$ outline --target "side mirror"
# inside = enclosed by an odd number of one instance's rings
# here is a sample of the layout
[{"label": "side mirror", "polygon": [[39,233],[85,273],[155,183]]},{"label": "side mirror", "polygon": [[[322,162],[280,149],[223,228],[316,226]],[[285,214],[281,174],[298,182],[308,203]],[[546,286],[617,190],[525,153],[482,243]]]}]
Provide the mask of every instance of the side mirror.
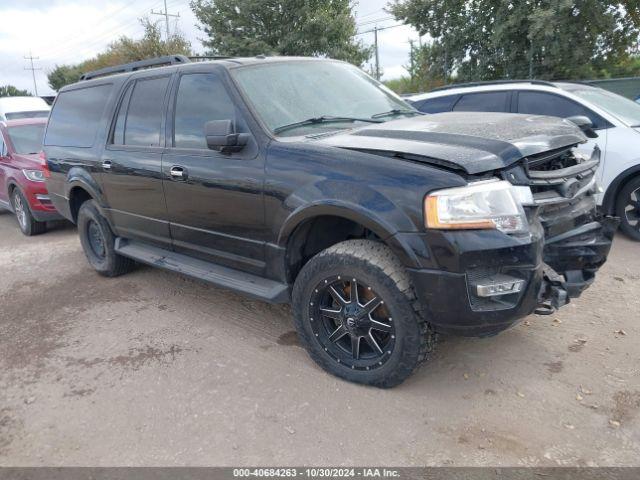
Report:
[{"label": "side mirror", "polygon": [[241,151],[246,145],[249,138],[249,134],[240,133],[236,133],[234,124],[232,120],[213,120],[205,123],[204,130],[208,148],[213,150],[217,150],[223,153],[231,153]]},{"label": "side mirror", "polygon": [[592,121],[588,117],[584,116],[574,116],[566,118],[573,123],[582,130],[585,135],[589,138],[598,138],[598,134],[594,130]]}]

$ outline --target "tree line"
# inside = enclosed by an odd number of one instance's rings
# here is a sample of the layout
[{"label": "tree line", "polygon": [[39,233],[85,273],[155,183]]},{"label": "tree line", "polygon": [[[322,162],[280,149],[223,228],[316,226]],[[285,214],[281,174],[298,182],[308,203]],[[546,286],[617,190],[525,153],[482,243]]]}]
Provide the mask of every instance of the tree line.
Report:
[{"label": "tree line", "polygon": [[[612,1],[608,0],[391,0],[386,9],[398,20],[414,27],[424,40],[412,45],[407,77],[388,83],[398,91],[420,91],[451,82],[502,79],[531,78],[551,80],[619,77],[640,75],[640,8],[637,0]],[[357,28],[351,0],[192,0],[190,4],[204,35],[203,44],[209,56],[293,55],[331,57],[362,66],[372,56],[372,49],[356,38]],[[159,26],[148,19],[143,19],[144,33],[140,40],[122,36],[95,57],[77,64],[59,65],[48,73],[49,86],[55,90],[78,80],[83,72],[151,57],[172,54],[193,55],[192,45],[178,32],[163,40]]]}]

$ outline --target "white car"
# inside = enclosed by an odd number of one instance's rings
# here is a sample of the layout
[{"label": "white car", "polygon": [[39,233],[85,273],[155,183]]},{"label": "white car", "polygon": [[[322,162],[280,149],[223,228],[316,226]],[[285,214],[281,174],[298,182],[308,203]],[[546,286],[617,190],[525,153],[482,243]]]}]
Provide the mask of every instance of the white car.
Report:
[{"label": "white car", "polygon": [[23,96],[15,96],[13,97],[4,97],[0,98],[0,121],[14,120],[19,119],[30,118],[49,117],[50,106],[40,97]]},{"label": "white car", "polygon": [[598,137],[580,146],[584,154],[590,155],[596,143],[601,150],[601,162],[598,173],[598,180],[604,191],[599,195],[598,202],[604,214],[620,216],[621,220],[621,229],[632,238],[640,241],[640,104],[603,89],[579,83],[532,81],[503,81],[499,82],[484,82],[446,87],[428,93],[411,96],[408,100],[417,109],[426,113],[437,113],[449,111],[480,111],[505,112],[562,117],[586,116],[590,119]]}]

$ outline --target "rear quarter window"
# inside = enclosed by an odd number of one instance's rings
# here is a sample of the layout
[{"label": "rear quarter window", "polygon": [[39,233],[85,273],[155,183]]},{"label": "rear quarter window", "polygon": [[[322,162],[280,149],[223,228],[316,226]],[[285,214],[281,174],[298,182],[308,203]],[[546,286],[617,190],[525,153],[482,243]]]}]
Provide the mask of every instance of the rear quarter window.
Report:
[{"label": "rear quarter window", "polygon": [[103,84],[84,88],[66,91],[59,94],[50,116],[45,138],[44,144],[50,146],[84,147],[88,148],[94,145],[97,132],[113,86],[112,84]]}]

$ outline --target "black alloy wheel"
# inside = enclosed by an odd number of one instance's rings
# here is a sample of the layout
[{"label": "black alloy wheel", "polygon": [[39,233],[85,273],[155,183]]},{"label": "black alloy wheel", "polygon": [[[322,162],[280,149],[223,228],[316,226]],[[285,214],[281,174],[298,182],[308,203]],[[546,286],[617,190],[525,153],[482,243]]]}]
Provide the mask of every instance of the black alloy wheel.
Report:
[{"label": "black alloy wheel", "polygon": [[621,218],[620,229],[631,238],[640,242],[640,176],[628,182],[618,194],[616,209],[616,215]]},{"label": "black alloy wheel", "polygon": [[395,344],[395,329],[392,318],[389,314],[382,297],[364,282],[354,278],[345,279],[341,276],[327,277],[316,286],[312,295],[309,307],[311,327],[317,340],[325,351],[338,362],[354,370],[370,370],[380,367],[391,357]]}]

